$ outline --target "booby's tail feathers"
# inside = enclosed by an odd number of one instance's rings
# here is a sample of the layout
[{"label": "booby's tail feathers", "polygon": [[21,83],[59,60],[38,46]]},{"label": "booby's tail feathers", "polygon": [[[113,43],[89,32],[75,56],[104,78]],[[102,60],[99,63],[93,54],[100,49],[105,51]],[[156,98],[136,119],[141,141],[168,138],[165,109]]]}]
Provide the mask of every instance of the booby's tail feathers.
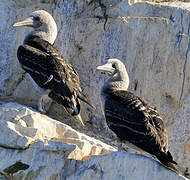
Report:
[{"label": "booby's tail feathers", "polygon": [[175,161],[174,161],[172,156],[170,152],[168,150],[167,153],[163,152],[158,153],[156,156],[159,161],[165,166],[175,172],[179,174],[183,175],[182,171],[181,169]]},{"label": "booby's tail feathers", "polygon": [[94,109],[96,109],[96,108],[85,95],[81,92],[78,94],[78,98],[89,105],[91,107]]},{"label": "booby's tail feathers", "polygon": [[68,97],[57,94],[55,92],[51,91],[48,96],[53,99],[53,100],[59,104],[63,105],[65,108],[67,112],[73,116],[78,115],[80,112],[80,104],[78,99],[73,97],[73,96],[70,98],[68,98]]},{"label": "booby's tail feathers", "polygon": [[176,172],[181,175],[183,175],[183,174],[180,167],[176,164],[171,162],[168,162],[166,165],[168,168]]}]

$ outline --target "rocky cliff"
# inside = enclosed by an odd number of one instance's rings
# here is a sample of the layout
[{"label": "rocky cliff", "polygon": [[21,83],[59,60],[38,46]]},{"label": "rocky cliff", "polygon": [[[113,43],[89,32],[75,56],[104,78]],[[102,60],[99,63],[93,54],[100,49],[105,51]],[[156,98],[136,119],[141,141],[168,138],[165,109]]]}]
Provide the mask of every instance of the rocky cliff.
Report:
[{"label": "rocky cliff", "polygon": [[[16,29],[12,27],[13,22],[26,18],[31,11],[39,9],[44,9],[51,13],[57,22],[58,28],[58,36],[55,45],[59,50],[74,67],[78,71],[83,89],[97,108],[97,110],[93,111],[89,109],[83,103],[82,116],[89,128],[83,129],[75,124],[77,123],[66,115],[61,107],[56,104],[52,105],[49,116],[68,124],[82,132],[92,136],[97,136],[92,130],[103,133],[100,138],[108,143],[106,139],[107,133],[104,133],[105,124],[100,105],[100,87],[103,82],[101,75],[96,72],[96,66],[105,63],[106,59],[115,57],[121,59],[125,64],[130,77],[130,90],[152,105],[156,106],[163,118],[169,135],[169,148],[175,159],[184,170],[189,171],[190,163],[190,125],[189,121],[190,89],[190,62],[189,54],[190,46],[190,3],[179,2],[165,3],[151,3],[145,2],[137,3],[125,0],[55,0],[37,0],[33,1],[17,0],[2,0],[0,3],[0,69],[0,100],[3,102],[18,102],[25,105],[36,108],[37,100],[41,95],[33,86],[30,80],[21,68],[16,57],[16,51],[19,45],[23,42],[24,36],[28,31],[28,29]],[[11,121],[2,123],[1,128],[6,142],[5,147],[8,146],[28,147],[35,138],[28,134],[26,128],[22,128],[14,125]],[[34,151],[42,151],[47,153],[54,150],[50,148],[59,148],[59,143],[52,142],[48,147],[46,143],[39,140],[30,146],[40,147]],[[146,158],[137,156],[128,157],[134,158],[136,162],[144,161],[155,164],[155,177],[159,170],[160,166]],[[22,155],[14,151],[18,158],[8,164],[0,164],[2,170],[12,165],[21,159]],[[56,153],[55,159],[46,160],[42,154],[42,158],[44,162],[55,162],[62,155]],[[45,136],[42,128],[40,131],[34,130],[33,135]],[[9,158],[9,150],[1,152]],[[67,150],[72,147],[60,142]],[[23,133],[14,133],[21,128]],[[26,154],[30,155],[30,151],[27,148]],[[118,157],[122,159],[123,154],[118,154]],[[84,157],[94,155],[86,153]],[[110,159],[112,155],[108,155],[104,157]],[[126,177],[121,172],[121,178]],[[14,128],[9,131],[7,127]],[[100,147],[98,154],[102,151]],[[85,172],[90,174],[91,170]],[[11,140],[6,140],[10,136]],[[80,150],[76,150],[80,155]],[[34,155],[34,159],[39,157]],[[38,171],[38,168],[32,171]],[[87,163],[91,163],[90,159]],[[79,166],[83,169],[83,165]],[[97,171],[101,173],[101,169]],[[44,172],[50,171],[46,169]]]},{"label": "rocky cliff", "polygon": [[[0,106],[0,179],[4,178],[10,180],[56,180],[81,180],[100,179],[104,180],[129,179],[142,179],[161,180],[165,179],[170,180],[176,179],[181,180],[186,179],[165,168],[156,161],[141,155],[133,154],[125,152],[117,152],[113,153],[116,149],[100,141],[78,132],[67,125],[47,117],[30,108],[16,103],[8,103]],[[152,173],[149,172],[151,168]],[[92,155],[93,157],[89,159]]]}]

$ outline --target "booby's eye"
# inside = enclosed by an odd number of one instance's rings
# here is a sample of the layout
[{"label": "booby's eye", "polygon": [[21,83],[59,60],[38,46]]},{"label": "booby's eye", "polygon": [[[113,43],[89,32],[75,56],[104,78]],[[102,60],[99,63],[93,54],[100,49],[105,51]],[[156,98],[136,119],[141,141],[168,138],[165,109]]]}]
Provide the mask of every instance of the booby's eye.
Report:
[{"label": "booby's eye", "polygon": [[111,67],[116,68],[116,65],[114,64],[111,65],[113,66]]},{"label": "booby's eye", "polygon": [[40,18],[37,16],[32,17],[37,21],[40,21]]}]

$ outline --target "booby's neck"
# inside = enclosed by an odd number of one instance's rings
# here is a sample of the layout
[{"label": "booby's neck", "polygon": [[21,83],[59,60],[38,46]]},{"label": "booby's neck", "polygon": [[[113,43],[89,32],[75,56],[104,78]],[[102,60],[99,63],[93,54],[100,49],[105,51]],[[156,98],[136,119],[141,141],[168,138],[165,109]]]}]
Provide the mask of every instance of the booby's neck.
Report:
[{"label": "booby's neck", "polygon": [[33,30],[35,31],[32,31],[26,36],[24,40],[24,44],[26,44],[27,40],[32,36],[37,36],[43,39],[44,40],[48,41],[49,43],[53,45],[56,39],[57,35],[57,28],[56,24],[53,24],[49,25],[47,27],[47,24],[44,28]]},{"label": "booby's neck", "polygon": [[123,72],[119,72],[112,77],[109,78],[105,83],[102,88],[102,94],[106,93],[108,91],[125,90],[127,91],[129,86],[129,77],[127,71],[121,71]]}]

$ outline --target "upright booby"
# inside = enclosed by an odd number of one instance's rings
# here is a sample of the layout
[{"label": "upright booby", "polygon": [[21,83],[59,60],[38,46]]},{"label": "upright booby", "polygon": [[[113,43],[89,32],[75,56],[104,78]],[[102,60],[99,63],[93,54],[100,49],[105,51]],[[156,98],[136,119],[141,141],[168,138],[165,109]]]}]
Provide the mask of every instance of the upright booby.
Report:
[{"label": "upright booby", "polygon": [[[52,100],[56,101],[57,103],[62,104],[69,113],[74,116],[84,125],[79,113],[80,113],[80,104],[79,99],[85,102],[89,105],[94,108],[94,107],[83,93],[80,84],[79,77],[77,73],[72,66],[72,65],[65,61],[64,57],[61,55],[57,49],[53,47],[57,34],[57,27],[56,23],[51,15],[47,12],[43,10],[38,10],[31,13],[28,18],[20,22],[18,22],[13,25],[14,27],[21,26],[26,26],[31,27],[35,30],[32,31],[25,37],[23,45],[20,45],[17,52],[17,56],[22,68],[31,76],[34,81],[44,92],[38,103],[38,108],[41,113],[46,113]],[[49,106],[45,106],[47,101]]]},{"label": "upright booby", "polygon": [[138,97],[132,93],[128,91],[129,82],[129,78],[124,64],[120,60],[116,59],[109,59],[105,65],[99,66],[98,65],[97,70],[102,71],[108,74],[108,79],[104,84],[101,90],[101,94],[104,107],[105,118],[109,128],[114,132],[121,141],[127,142],[134,145],[139,150],[140,149],[151,154],[151,155],[156,156],[159,161],[164,165],[174,171],[181,173],[180,169],[177,165],[168,149],[168,139],[166,130],[162,119],[159,115],[156,109],[150,106]]}]

